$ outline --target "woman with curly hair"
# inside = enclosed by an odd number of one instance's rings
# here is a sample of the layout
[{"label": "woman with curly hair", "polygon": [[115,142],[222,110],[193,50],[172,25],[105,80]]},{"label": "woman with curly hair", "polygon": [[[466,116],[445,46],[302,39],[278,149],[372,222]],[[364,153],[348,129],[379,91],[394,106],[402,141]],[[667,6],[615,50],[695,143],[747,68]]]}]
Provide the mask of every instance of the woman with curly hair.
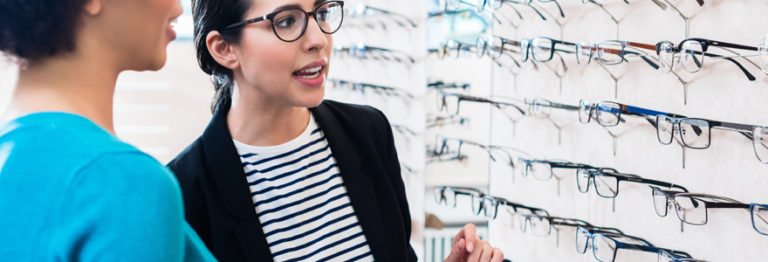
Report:
[{"label": "woman with curly hair", "polygon": [[153,158],[114,136],[113,117],[113,96],[118,75],[125,70],[159,70],[166,62],[166,46],[176,37],[171,24],[182,12],[179,0],[1,0],[0,5],[0,50],[4,56],[19,64],[18,80],[10,102],[0,114],[0,234],[0,261],[210,261],[214,259],[199,238],[184,220],[182,196],[177,182],[171,173]]}]

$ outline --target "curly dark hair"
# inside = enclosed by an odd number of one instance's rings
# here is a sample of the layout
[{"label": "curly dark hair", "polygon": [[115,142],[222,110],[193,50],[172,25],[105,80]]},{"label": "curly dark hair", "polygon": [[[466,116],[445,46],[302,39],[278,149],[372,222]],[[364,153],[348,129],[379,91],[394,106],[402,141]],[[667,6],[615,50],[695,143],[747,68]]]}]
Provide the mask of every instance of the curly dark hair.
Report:
[{"label": "curly dark hair", "polygon": [[12,57],[30,61],[34,61],[51,57],[64,53],[72,52],[75,48],[75,35],[81,20],[81,12],[87,0],[0,0],[0,51]]},{"label": "curly dark hair", "polygon": [[192,11],[194,22],[194,40],[198,62],[201,69],[207,74],[212,76],[215,92],[214,98],[210,109],[214,112],[219,105],[230,102],[233,90],[234,82],[233,72],[229,69],[219,64],[214,59],[207,48],[206,39],[208,34],[212,31],[218,31],[224,40],[229,43],[238,43],[241,37],[242,31],[241,27],[226,30],[222,30],[224,27],[242,20],[246,14],[251,5],[252,0],[192,0]]}]

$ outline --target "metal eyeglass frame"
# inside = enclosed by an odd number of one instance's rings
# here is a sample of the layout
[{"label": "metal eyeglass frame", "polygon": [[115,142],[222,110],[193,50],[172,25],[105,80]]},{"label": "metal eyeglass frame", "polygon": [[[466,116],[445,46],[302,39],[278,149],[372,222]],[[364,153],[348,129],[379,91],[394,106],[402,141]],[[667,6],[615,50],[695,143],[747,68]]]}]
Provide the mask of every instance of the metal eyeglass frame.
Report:
[{"label": "metal eyeglass frame", "polygon": [[[688,193],[688,191],[685,187],[671,183],[652,179],[646,179],[634,174],[621,173],[612,168],[582,168],[577,170],[577,189],[582,193],[588,193],[590,184],[592,184],[598,196],[605,198],[616,198],[620,191],[619,183],[623,181],[652,185],[655,185],[668,188],[676,188]],[[608,176],[616,179],[615,187],[616,191],[611,190],[611,195],[604,194],[597,188],[596,177],[598,176]],[[582,190],[582,175],[587,175],[585,187]]]}]

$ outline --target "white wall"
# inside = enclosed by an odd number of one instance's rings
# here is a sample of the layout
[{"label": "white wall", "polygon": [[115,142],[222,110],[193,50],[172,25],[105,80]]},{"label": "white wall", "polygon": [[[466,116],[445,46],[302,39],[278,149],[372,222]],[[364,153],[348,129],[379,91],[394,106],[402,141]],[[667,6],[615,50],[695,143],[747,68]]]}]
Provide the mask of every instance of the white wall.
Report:
[{"label": "white wall", "polygon": [[[682,168],[680,147],[676,145],[661,145],[657,140],[655,130],[641,120],[633,119],[609,130],[621,136],[617,140],[615,157],[612,151],[612,141],[606,130],[593,123],[586,125],[579,123],[576,112],[553,110],[551,120],[562,126],[562,144],[558,144],[558,132],[548,120],[529,117],[519,122],[516,136],[510,135],[506,119],[496,116],[489,127],[492,144],[515,146],[541,159],[559,159],[601,166],[613,167],[623,172],[683,185],[693,192],[711,194],[733,198],[745,202],[768,203],[768,166],[756,161],[750,141],[735,132],[712,130],[712,147],[706,150],[687,150],[686,169]],[[607,67],[618,77],[618,93],[614,94],[614,82],[599,65],[593,64],[584,67],[577,65],[573,57],[566,57],[568,70],[561,81],[548,70],[526,69],[516,77],[499,68],[492,69],[493,95],[526,98],[540,97],[576,106],[581,98],[593,101],[608,100],[663,111],[716,120],[756,125],[768,124],[766,100],[768,96],[768,79],[759,69],[741,61],[759,80],[750,83],[734,65],[711,59],[705,62],[705,69],[695,74],[679,71],[682,78],[689,82],[688,104],[683,104],[683,89],[674,76],[655,71],[637,58],[628,64]],[[563,174],[559,186],[555,181],[543,182],[517,176],[513,184],[510,169],[492,169],[489,179],[491,193],[517,202],[547,209],[554,215],[582,219],[598,226],[618,227],[628,234],[644,238],[659,247],[686,251],[697,258],[712,261],[765,261],[768,254],[768,237],[760,235],[752,229],[747,210],[710,209],[708,224],[703,226],[685,225],[685,232],[680,232],[680,223],[673,213],[662,219],[654,213],[650,189],[643,185],[622,182],[614,213],[611,200],[598,197],[592,187],[586,195],[577,191],[575,177]],[[517,30],[509,26],[495,26],[495,35],[518,40],[523,37],[544,36],[574,42],[618,39],[653,44],[662,40],[670,40],[677,43],[686,37],[683,22],[671,8],[663,11],[649,1],[635,0],[629,5],[617,1],[599,1],[621,21],[617,37],[616,27],[607,15],[594,5],[585,5],[578,1],[562,1],[566,16],[562,30],[553,22],[542,22],[524,7],[519,7],[526,19]],[[698,7],[695,1],[669,1],[690,17],[696,15],[690,22],[690,36],[756,46],[760,35],[768,32],[768,3],[755,0],[706,0],[705,7]],[[594,261],[592,254],[578,255],[574,248],[574,232],[566,229],[560,232],[558,248],[555,236],[539,238],[498,221],[490,222],[491,242],[502,247],[508,258],[518,261]],[[615,261],[653,261],[655,254],[621,250]],[[552,14],[557,12],[552,3],[536,3]],[[501,11],[510,16],[512,11],[506,8]]]}]

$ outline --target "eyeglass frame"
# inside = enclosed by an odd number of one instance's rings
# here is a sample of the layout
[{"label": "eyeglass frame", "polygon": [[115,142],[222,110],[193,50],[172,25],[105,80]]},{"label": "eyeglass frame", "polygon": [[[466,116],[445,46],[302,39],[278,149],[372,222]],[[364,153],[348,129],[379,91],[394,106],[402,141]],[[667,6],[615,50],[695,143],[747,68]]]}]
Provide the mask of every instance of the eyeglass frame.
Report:
[{"label": "eyeglass frame", "polygon": [[[573,53],[572,51],[561,49],[557,49],[555,45],[560,44],[574,46],[575,48],[576,44],[575,43],[559,40],[554,39],[547,37],[538,36],[531,38],[523,38],[520,42],[521,53],[522,57],[521,61],[524,62],[528,61],[529,59],[538,62],[547,62],[551,61],[554,57],[555,51],[567,53]],[[541,39],[548,40],[552,43],[549,48],[550,52],[548,59],[537,59],[533,54],[533,41],[537,39]]]},{"label": "eyeglass frame", "polygon": [[[655,206],[656,202],[654,198],[654,208],[658,216],[665,217],[668,215],[669,203],[671,200],[675,205],[675,207],[680,206],[674,198],[678,196],[691,198],[701,202],[704,204],[705,212],[704,222],[700,224],[690,222],[685,220],[679,212],[681,211],[676,208],[676,214],[679,220],[687,224],[694,225],[706,225],[708,221],[708,210],[711,208],[727,208],[750,209],[750,205],[725,197],[717,196],[708,194],[696,193],[681,192],[666,190],[656,187],[650,186],[652,189],[652,197],[656,198],[656,192],[661,192],[666,199],[664,215],[658,213],[659,209]],[[705,198],[716,199],[722,201],[730,201],[730,203],[709,201],[700,198]]]},{"label": "eyeglass frame", "polygon": [[[534,106],[540,106],[552,108],[561,109],[569,111],[579,111],[581,107],[559,103],[553,102],[547,99],[541,98],[535,98],[530,100],[526,99],[525,98],[524,103],[528,105],[528,112],[531,113]],[[551,112],[547,112],[544,117],[548,117]],[[541,102],[543,104],[538,104]],[[537,114],[532,114],[535,115]]]},{"label": "eyeglass frame", "polygon": [[[598,234],[602,234],[607,236],[611,236],[628,239],[643,243],[649,246],[653,246],[654,245],[642,238],[624,234],[621,230],[613,228],[607,228],[608,230],[604,230],[607,229],[598,227],[590,228],[579,226],[576,231],[576,249],[579,254],[586,254],[589,244],[589,240],[593,240],[593,237],[590,237],[590,235]],[[579,233],[584,232],[589,233],[583,249],[578,245]],[[617,232],[611,232],[609,230],[615,230]]]},{"label": "eyeglass frame", "polygon": [[523,115],[526,115],[525,111],[517,105],[511,103],[499,101],[495,101],[490,99],[480,97],[472,96],[457,93],[441,92],[440,93],[442,103],[439,106],[438,110],[444,112],[447,106],[446,97],[451,96],[457,97],[457,101],[456,112],[446,112],[453,115],[457,115],[460,111],[460,105],[462,101],[465,101],[490,104],[497,108],[501,109],[502,106],[506,106],[511,107],[515,109]]},{"label": "eyeglass frame", "polygon": [[[658,115],[662,115],[674,117],[685,117],[685,116],[664,112],[643,108],[619,103],[611,101],[604,101],[596,103],[592,103],[582,99],[579,103],[580,113],[579,123],[588,124],[594,116],[600,126],[609,127],[617,126],[621,122],[623,122],[622,113],[627,115],[643,117],[647,119],[651,124],[655,126],[655,122],[648,117],[655,117]],[[597,115],[596,107],[601,104],[612,104],[618,106],[617,118],[618,120],[616,124],[612,124],[610,125],[602,123]],[[588,117],[586,121],[582,121],[581,116],[581,109],[588,105],[590,108],[588,113]]]},{"label": "eyeglass frame", "polygon": [[[660,248],[656,247],[652,245],[644,245],[632,244],[616,240],[617,236],[611,236],[606,234],[600,233],[594,233],[587,232],[589,239],[591,239],[593,243],[592,245],[593,255],[596,260],[603,262],[615,262],[615,260],[618,249],[622,249],[637,250],[648,252],[657,253],[661,250],[671,251],[673,253],[677,253],[685,255],[683,256],[691,257],[687,252],[668,249]],[[598,235],[614,241],[613,256],[610,261],[603,261],[598,258],[596,252],[595,253],[596,246],[594,243],[594,238]]]},{"label": "eyeglass frame", "polygon": [[[698,40],[711,41],[713,40],[709,40],[697,38],[690,38],[682,41],[676,46],[673,42],[669,41],[661,41],[656,44],[656,53],[659,58],[660,62],[664,62],[662,58],[661,60],[662,45],[667,44],[669,45],[670,51],[673,55],[673,59],[671,64],[669,66],[669,71],[673,70],[675,63],[675,55],[679,55],[682,50],[681,45],[689,40],[693,41]],[[706,51],[703,44],[702,45],[703,57],[710,57],[722,59],[725,59],[733,63],[744,73],[748,80],[752,81],[756,80],[755,76],[750,72],[740,63],[731,57],[723,56],[715,54],[711,54]],[[702,60],[701,67],[696,72],[702,69],[704,63]],[[753,50],[759,52],[759,47]],[[724,43],[718,41],[716,43]],[[742,46],[737,44],[732,44],[735,45]],[[707,51],[709,46],[707,45]]]},{"label": "eyeglass frame", "polygon": [[[618,40],[608,40],[595,43],[588,43],[580,42],[575,44],[576,52],[576,56],[579,56],[579,52],[583,46],[587,46],[590,50],[586,65],[594,58],[603,65],[618,65],[625,61],[628,61],[625,56],[626,54],[637,55],[653,68],[658,70],[659,65],[648,58],[646,54],[626,50],[627,47],[632,47],[655,51],[657,50],[653,45],[635,42]],[[608,51],[613,51],[608,53],[617,54],[621,59],[621,61],[616,63],[609,63],[601,57],[599,50]],[[603,48],[598,47],[602,44],[606,44],[608,43],[616,43],[621,45],[621,49]],[[577,63],[580,61],[577,57]]]},{"label": "eyeglass frame", "polygon": [[[589,175],[585,190],[582,190],[579,182],[577,180],[577,188],[581,193],[589,193],[590,180],[598,196],[605,198],[616,198],[620,191],[619,185],[621,181],[625,181],[650,185],[655,185],[670,188],[677,188],[682,190],[685,192],[689,192],[685,187],[671,183],[657,180],[643,178],[638,175],[618,172],[616,169],[610,168],[582,168],[577,170],[577,179],[580,180],[580,173],[586,172]],[[614,195],[610,196],[601,194],[596,185],[595,180],[597,175],[602,176],[616,177],[616,191]]]},{"label": "eyeglass frame", "polygon": [[532,167],[532,163],[541,163],[549,165],[549,178],[541,179],[534,176],[533,177],[539,180],[544,181],[550,180],[554,175],[553,169],[557,168],[562,169],[568,169],[589,168],[593,168],[592,166],[584,164],[562,161],[552,161],[546,160],[530,159],[518,158],[518,162],[524,162],[521,164],[524,164],[523,169],[521,172],[521,176],[528,177],[529,167]]},{"label": "eyeglass frame", "polygon": [[[755,216],[755,211],[758,207],[768,209],[768,204],[764,204],[752,203],[750,205],[750,213],[753,229],[760,234],[768,236],[768,231],[764,232],[762,232],[757,228],[757,224],[754,220]],[[765,223],[768,224],[768,222]]]},{"label": "eyeglass frame", "polygon": [[[738,132],[743,135],[748,139],[752,141],[754,140],[753,135],[756,130],[761,127],[758,126],[742,124],[726,122],[716,121],[700,118],[676,117],[661,115],[657,115],[656,118],[657,138],[660,143],[664,145],[670,145],[674,137],[674,131],[677,130],[681,138],[681,144],[687,148],[694,149],[708,149],[711,145],[711,136],[712,138],[711,130],[712,128],[734,131]],[[706,122],[708,126],[708,139],[706,147],[695,147],[688,145],[685,141],[684,137],[680,134],[680,130],[682,130],[682,122],[696,120]],[[672,134],[668,142],[661,139],[661,121],[666,119],[673,122]],[[756,156],[757,156],[757,149],[754,148]],[[695,126],[693,131],[696,131]]]},{"label": "eyeglass frame", "polygon": [[[339,0],[327,1],[319,3],[321,1],[318,0],[315,8],[312,12],[305,12],[302,8],[295,6],[290,6],[286,8],[282,8],[271,13],[258,17],[234,23],[224,27],[220,31],[229,30],[238,27],[259,22],[268,20],[272,23],[271,26],[276,37],[282,41],[287,42],[294,42],[301,38],[306,32],[309,22],[309,17],[312,16],[317,23],[321,31],[326,34],[332,34],[338,31],[343,23],[344,17],[344,1]],[[288,10],[298,10],[304,12],[305,16],[304,26],[301,33],[297,37],[296,39],[288,41],[284,39],[278,34],[274,24],[275,23],[274,19],[277,14]],[[335,4],[340,4],[341,20],[337,28],[331,32],[327,32],[318,24],[320,23],[317,19],[317,11],[321,8],[329,4]]]},{"label": "eyeglass frame", "polygon": [[[543,216],[536,214],[521,214],[522,221],[520,226],[521,232],[526,233],[528,225],[532,219],[531,218],[535,217],[541,220],[545,219],[548,221],[549,225],[546,235],[540,237],[546,237],[550,235],[553,227],[558,226],[568,226],[577,228],[581,226],[594,227],[593,225],[583,220],[571,218],[558,217],[554,216]],[[574,223],[568,223],[572,221]]]}]

